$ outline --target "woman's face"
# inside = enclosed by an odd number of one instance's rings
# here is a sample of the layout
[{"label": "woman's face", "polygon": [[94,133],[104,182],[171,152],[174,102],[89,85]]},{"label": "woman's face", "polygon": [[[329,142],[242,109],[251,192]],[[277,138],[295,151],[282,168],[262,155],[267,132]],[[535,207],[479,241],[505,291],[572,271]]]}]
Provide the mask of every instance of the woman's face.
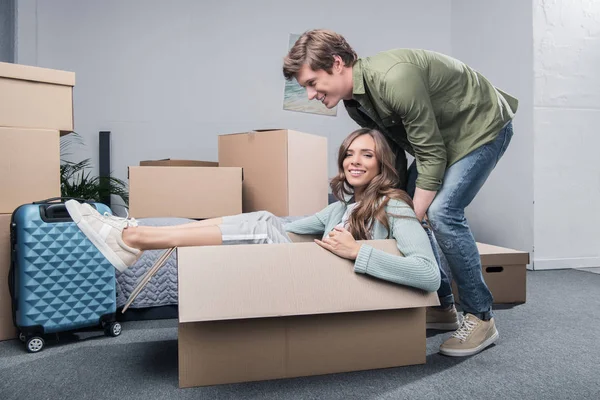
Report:
[{"label": "woman's face", "polygon": [[360,194],[364,188],[368,186],[372,179],[380,173],[379,165],[379,161],[376,156],[375,149],[375,143],[372,137],[368,134],[364,134],[354,139],[350,145],[346,153],[343,163],[344,174],[348,183],[353,187],[355,194]]}]

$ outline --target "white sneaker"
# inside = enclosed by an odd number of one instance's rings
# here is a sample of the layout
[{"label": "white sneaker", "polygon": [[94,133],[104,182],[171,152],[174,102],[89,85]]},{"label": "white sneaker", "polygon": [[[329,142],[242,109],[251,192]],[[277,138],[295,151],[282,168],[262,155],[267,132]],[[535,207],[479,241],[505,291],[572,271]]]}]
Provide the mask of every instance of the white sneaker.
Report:
[{"label": "white sneaker", "polygon": [[108,213],[100,214],[95,208],[88,204],[82,204],[74,200],[68,200],[65,204],[67,210],[69,214],[78,227],[94,245],[118,271],[123,272],[129,267],[134,264],[141,254],[141,250],[133,248],[125,244],[122,238],[123,230],[127,227],[138,225],[136,219],[122,218],[113,216]]}]

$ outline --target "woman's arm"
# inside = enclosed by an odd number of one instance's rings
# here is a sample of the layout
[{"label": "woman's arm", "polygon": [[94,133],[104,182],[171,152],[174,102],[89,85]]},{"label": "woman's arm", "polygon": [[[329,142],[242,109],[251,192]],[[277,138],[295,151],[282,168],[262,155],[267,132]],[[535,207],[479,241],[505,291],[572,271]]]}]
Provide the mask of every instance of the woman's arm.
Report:
[{"label": "woman's arm", "polygon": [[333,203],[316,214],[290,223],[285,225],[285,231],[302,235],[312,235],[323,234],[325,230],[327,222],[332,211],[336,203]]},{"label": "woman's arm", "polygon": [[392,237],[397,241],[397,246],[402,256],[393,255],[364,244],[361,247],[355,262],[355,272],[367,274],[382,279],[404,285],[415,287],[430,292],[437,291],[441,282],[439,267],[436,260],[427,234],[421,224],[415,217],[415,213],[408,207],[390,207],[387,211],[400,217],[389,216],[389,220]]}]

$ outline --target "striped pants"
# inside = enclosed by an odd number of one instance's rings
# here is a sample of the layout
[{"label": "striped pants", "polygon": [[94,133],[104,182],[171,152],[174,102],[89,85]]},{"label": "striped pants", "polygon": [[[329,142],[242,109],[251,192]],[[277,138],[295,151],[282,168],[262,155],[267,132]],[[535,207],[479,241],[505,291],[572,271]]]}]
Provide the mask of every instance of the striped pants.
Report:
[{"label": "striped pants", "polygon": [[220,227],[222,234],[222,241],[223,245],[245,244],[261,244],[284,243],[292,243],[285,230],[283,220],[269,212],[265,211],[255,212],[223,217]]}]

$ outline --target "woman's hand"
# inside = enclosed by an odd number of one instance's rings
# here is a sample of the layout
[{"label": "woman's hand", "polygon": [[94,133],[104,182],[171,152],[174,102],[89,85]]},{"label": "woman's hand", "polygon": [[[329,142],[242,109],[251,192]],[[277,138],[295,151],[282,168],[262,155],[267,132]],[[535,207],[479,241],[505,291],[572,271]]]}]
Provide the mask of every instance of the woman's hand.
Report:
[{"label": "woman's hand", "polygon": [[324,240],[315,239],[315,242],[322,247],[330,251],[340,257],[353,260],[357,258],[361,245],[357,243],[350,232],[344,228],[335,227]]}]

